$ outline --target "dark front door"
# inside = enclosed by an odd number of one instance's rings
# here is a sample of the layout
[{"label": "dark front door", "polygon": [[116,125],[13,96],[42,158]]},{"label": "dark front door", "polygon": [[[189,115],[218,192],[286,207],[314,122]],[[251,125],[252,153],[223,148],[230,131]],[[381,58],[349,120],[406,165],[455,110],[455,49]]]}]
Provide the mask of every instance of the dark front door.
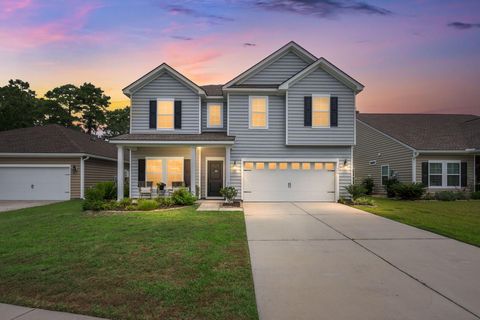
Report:
[{"label": "dark front door", "polygon": [[207,192],[207,197],[220,197],[220,190],[223,186],[223,161],[208,161],[207,172],[208,177]]}]

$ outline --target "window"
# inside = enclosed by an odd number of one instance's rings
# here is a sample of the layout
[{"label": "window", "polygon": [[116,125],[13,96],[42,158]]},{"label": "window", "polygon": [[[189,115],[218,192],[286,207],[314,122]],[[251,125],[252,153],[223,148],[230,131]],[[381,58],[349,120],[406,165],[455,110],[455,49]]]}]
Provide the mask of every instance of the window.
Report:
[{"label": "window", "polygon": [[312,95],[312,127],[330,127],[330,96],[324,95]]},{"label": "window", "polygon": [[325,169],[329,171],[334,171],[335,169],[335,164],[333,163],[326,163],[325,165]]},{"label": "window", "polygon": [[456,162],[458,163],[447,163],[447,186],[455,187],[459,187],[460,185],[460,163]]},{"label": "window", "polygon": [[223,105],[219,103],[209,103],[207,106],[207,127],[210,128],[222,128],[223,126]]},{"label": "window", "polygon": [[296,162],[294,162],[291,164],[291,168],[294,170],[299,170],[300,168],[300,163]]},{"label": "window", "polygon": [[437,163],[430,163],[429,166],[429,185],[432,186],[442,186],[442,173],[443,171],[441,162]]},{"label": "window", "polygon": [[251,96],[249,100],[249,129],[264,129],[268,128],[268,97],[257,97]]},{"label": "window", "polygon": [[172,188],[172,182],[184,182],[184,167],[183,169],[184,162],[184,158],[174,158],[166,157],[164,158],[146,158],[146,180],[152,182],[153,186],[156,186],[157,184],[162,182],[166,184],[167,188]]},{"label": "window", "polygon": [[442,188],[451,187],[460,187],[461,173],[461,167],[459,161],[430,161],[428,173],[429,177],[428,179],[429,187],[444,187]]},{"label": "window", "polygon": [[157,104],[157,129],[174,129],[174,100],[172,99],[158,99]]},{"label": "window", "polygon": [[381,184],[382,186],[386,185],[388,180],[389,180],[390,175],[389,172],[390,172],[389,165],[382,165],[381,168]]},{"label": "window", "polygon": [[314,169],[317,170],[323,170],[323,163],[315,163],[314,165]]},{"label": "window", "polygon": [[264,168],[264,163],[262,162],[257,162],[256,165],[256,169],[259,170],[263,170]]},{"label": "window", "polygon": [[244,165],[244,169],[248,170],[252,170],[253,168],[253,162],[245,162]]},{"label": "window", "polygon": [[277,163],[273,162],[270,162],[268,165],[268,169],[271,170],[275,170],[277,167]]},{"label": "window", "polygon": [[302,170],[310,170],[311,166],[310,163],[302,163]]},{"label": "window", "polygon": [[288,164],[285,162],[281,162],[283,163],[279,163],[279,169],[282,170],[287,170],[288,168]]}]

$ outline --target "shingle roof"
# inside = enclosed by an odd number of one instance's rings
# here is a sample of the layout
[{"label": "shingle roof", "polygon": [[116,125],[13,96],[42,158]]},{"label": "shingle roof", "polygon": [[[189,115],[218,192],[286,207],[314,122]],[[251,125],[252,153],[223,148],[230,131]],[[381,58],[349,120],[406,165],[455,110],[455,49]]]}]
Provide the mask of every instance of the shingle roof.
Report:
[{"label": "shingle roof", "polygon": [[272,89],[278,89],[279,85],[277,84],[233,84],[235,85],[231,85],[230,88],[255,88]]},{"label": "shingle roof", "polygon": [[480,117],[475,115],[455,114],[375,114],[361,113],[357,115],[357,119],[378,130],[418,150],[451,150],[480,149]]},{"label": "shingle roof", "polygon": [[206,92],[207,96],[223,96],[222,85],[202,85],[204,86],[199,86]]},{"label": "shingle roof", "polygon": [[48,125],[17,129],[0,132],[0,153],[82,153],[115,159],[117,158],[117,148],[113,145],[99,138],[94,138],[89,135],[73,129],[63,127],[59,125]]},{"label": "shingle roof", "polygon": [[141,140],[150,141],[213,141],[226,141],[226,142],[235,140],[235,136],[229,136],[224,132],[206,132],[199,134],[126,134],[115,137],[110,140],[115,141],[120,141],[124,140],[135,141],[143,141]]}]

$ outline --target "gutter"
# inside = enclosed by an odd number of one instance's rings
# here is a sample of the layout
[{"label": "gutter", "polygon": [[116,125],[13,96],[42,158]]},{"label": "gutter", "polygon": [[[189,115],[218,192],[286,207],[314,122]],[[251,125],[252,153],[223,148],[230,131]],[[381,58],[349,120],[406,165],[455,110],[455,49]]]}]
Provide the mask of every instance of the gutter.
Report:
[{"label": "gutter", "polygon": [[84,199],[85,180],[84,176],[85,174],[85,161],[91,158],[89,157],[91,156],[86,156],[84,159],[83,155],[80,159],[80,198],[83,199]]}]

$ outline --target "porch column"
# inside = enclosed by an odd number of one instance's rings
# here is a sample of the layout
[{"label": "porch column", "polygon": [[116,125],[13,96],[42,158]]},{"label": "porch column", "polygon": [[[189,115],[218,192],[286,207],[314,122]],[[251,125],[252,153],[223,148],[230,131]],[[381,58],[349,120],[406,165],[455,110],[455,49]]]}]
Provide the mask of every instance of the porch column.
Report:
[{"label": "porch column", "polygon": [[193,194],[195,194],[196,190],[196,147],[192,145],[191,149],[190,174],[190,180],[191,178],[190,185],[190,192]]},{"label": "porch column", "polygon": [[230,156],[231,146],[227,146],[225,149],[225,175],[226,187],[230,186],[230,177],[231,169],[230,160]]},{"label": "porch column", "polygon": [[124,198],[124,147],[119,145],[117,147],[117,198],[118,202]]}]

